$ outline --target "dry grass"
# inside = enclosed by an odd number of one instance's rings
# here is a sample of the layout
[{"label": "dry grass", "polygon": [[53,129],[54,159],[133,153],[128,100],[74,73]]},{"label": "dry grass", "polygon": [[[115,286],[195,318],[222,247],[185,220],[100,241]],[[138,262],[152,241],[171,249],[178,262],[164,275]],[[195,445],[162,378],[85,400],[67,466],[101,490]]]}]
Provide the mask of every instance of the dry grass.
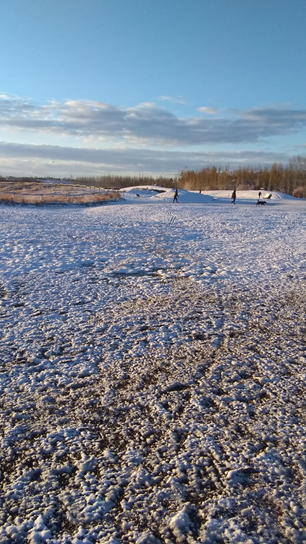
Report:
[{"label": "dry grass", "polygon": [[110,191],[93,187],[86,187],[78,185],[64,184],[53,184],[30,182],[0,182],[0,203],[41,205],[54,204],[95,204],[108,201],[118,200],[121,197],[117,191]]},{"label": "dry grass", "polygon": [[306,198],[306,187],[300,186],[301,187],[297,187],[292,193],[292,197],[293,196],[297,198]]}]

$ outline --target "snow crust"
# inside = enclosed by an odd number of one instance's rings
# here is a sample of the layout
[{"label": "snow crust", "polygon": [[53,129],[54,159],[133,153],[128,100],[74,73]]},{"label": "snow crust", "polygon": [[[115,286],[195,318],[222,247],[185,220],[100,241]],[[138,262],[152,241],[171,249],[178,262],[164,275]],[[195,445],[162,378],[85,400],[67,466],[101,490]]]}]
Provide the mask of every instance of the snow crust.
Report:
[{"label": "snow crust", "polygon": [[306,202],[275,193],[263,209],[256,206],[257,192],[237,193],[236,205],[230,204],[230,192],[202,194],[179,191],[179,203],[172,204],[173,190],[157,192],[141,187],[124,190],[122,201],[93,208],[47,208],[0,206],[0,403],[1,407],[0,494],[0,543],[101,544],[216,543],[306,542],[306,472],[305,385],[306,355],[305,297],[306,261]]}]

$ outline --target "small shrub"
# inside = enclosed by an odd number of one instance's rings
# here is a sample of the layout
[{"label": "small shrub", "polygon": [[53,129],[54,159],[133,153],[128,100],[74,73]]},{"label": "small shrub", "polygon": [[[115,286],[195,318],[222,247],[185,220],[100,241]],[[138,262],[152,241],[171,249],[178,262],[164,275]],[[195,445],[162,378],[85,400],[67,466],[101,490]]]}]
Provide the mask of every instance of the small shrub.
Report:
[{"label": "small shrub", "polygon": [[306,187],[300,186],[293,190],[292,195],[293,196],[297,198],[306,198]]}]

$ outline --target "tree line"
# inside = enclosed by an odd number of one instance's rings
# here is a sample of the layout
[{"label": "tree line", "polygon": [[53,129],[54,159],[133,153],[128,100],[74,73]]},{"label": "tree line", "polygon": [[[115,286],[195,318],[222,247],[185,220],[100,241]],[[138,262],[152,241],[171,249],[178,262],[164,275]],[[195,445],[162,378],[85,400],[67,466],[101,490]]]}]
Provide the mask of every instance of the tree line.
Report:
[{"label": "tree line", "polygon": [[292,157],[287,167],[280,163],[274,163],[269,168],[260,167],[256,168],[248,167],[240,168],[233,170],[227,167],[215,167],[217,166],[206,167],[200,170],[185,170],[180,173],[178,179],[179,187],[189,190],[231,190],[235,188],[239,190],[250,190],[250,189],[281,192],[302,198],[306,198],[306,157],[301,155]]},{"label": "tree line", "polygon": [[115,189],[122,189],[129,186],[142,185],[155,185],[172,188],[176,188],[196,191],[215,190],[232,190],[235,188],[239,190],[255,190],[276,191],[285,193],[302,198],[306,198],[306,156],[297,155],[291,158],[287,166],[280,163],[273,163],[270,167],[248,167],[233,169],[226,167],[210,166],[197,170],[191,170],[185,169],[176,176],[171,178],[161,176],[157,178],[143,175],[139,176],[106,175],[98,177],[88,177],[76,178],[74,182],[106,188]]},{"label": "tree line", "polygon": [[[70,178],[67,182],[76,183],[85,185],[118,190],[131,186],[147,185],[198,191],[213,190],[248,190],[252,189],[256,190],[275,191],[286,193],[301,198],[306,198],[306,156],[297,155],[292,157],[287,165],[280,163],[275,163],[268,167],[248,167],[233,169],[229,167],[208,166],[198,170],[191,170],[185,169],[176,176],[170,178],[165,176],[156,177],[143,175],[132,176],[126,175],[107,175]],[[0,175],[0,180],[30,181],[47,179],[50,177],[38,178],[4,178]]]},{"label": "tree line", "polygon": [[177,182],[177,178],[170,178],[162,176],[155,178],[152,176],[138,175],[140,176],[118,175],[102,175],[104,176],[90,177],[78,177],[72,182],[80,183],[87,186],[92,186],[109,189],[124,189],[125,187],[147,185],[155,186],[154,185],[171,188],[175,186]]}]

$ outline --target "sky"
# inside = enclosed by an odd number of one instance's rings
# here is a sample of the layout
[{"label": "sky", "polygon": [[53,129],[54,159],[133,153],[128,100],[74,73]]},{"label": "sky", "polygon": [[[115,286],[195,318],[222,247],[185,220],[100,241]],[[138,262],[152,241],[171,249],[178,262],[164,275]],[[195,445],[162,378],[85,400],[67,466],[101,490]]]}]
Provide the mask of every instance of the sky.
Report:
[{"label": "sky", "polygon": [[292,156],[306,154],[306,74],[305,65],[306,43],[306,0],[178,0],[0,0],[0,175],[69,177],[98,176],[109,174],[166,176],[173,177],[183,170],[196,170],[212,165],[231,168],[269,166],[276,162],[286,165]]}]

